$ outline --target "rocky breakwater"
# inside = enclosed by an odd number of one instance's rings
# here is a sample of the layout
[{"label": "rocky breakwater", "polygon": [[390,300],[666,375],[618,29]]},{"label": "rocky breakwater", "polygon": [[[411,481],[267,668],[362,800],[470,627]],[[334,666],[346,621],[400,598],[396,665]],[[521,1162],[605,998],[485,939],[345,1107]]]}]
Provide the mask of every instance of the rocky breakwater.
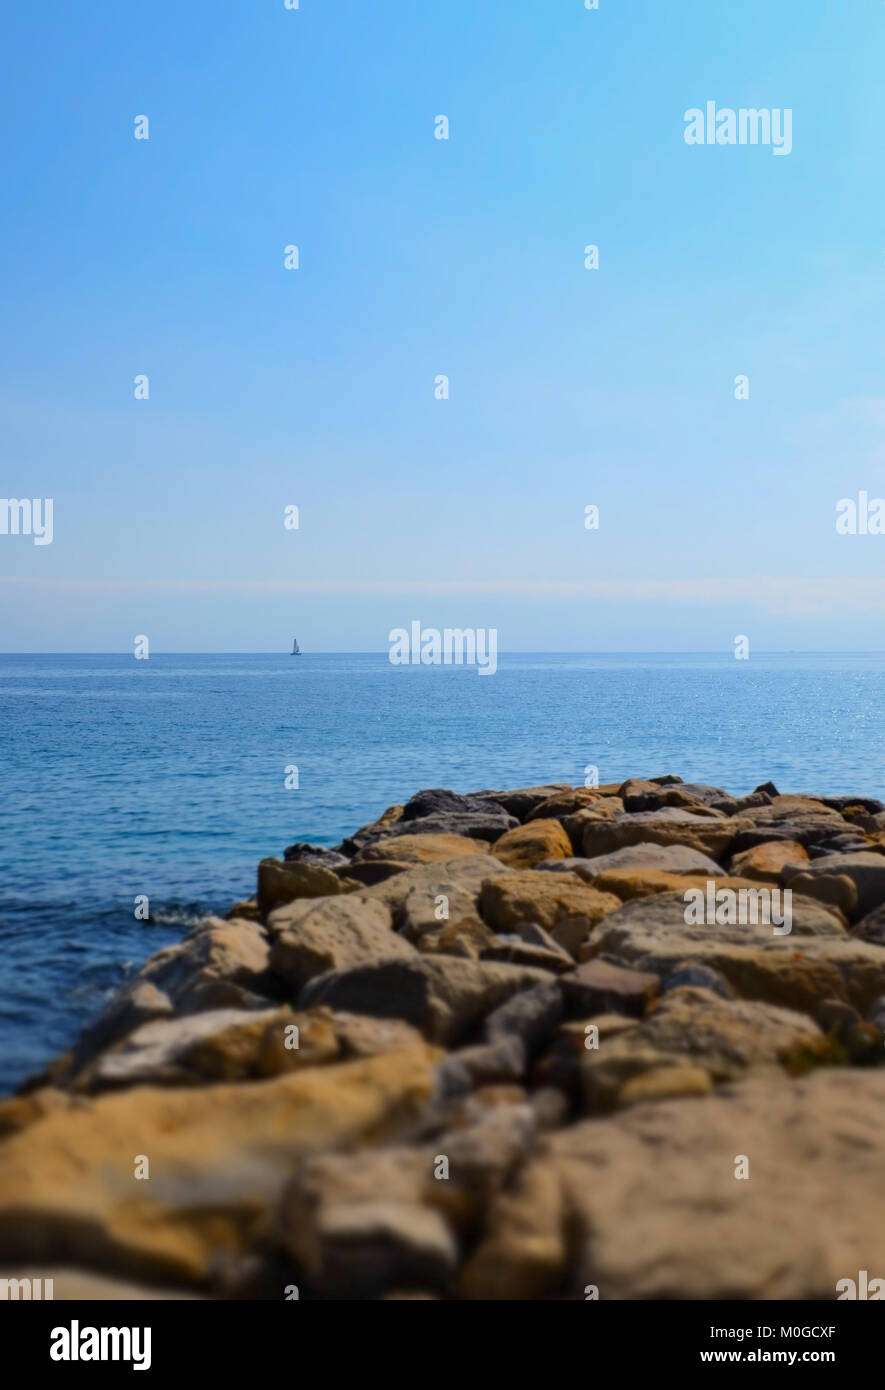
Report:
[{"label": "rocky breakwater", "polygon": [[[109,1297],[496,1298],[835,1298],[837,1280],[885,1272],[885,806],[866,798],[783,795],[769,782],[744,798],[668,776],[589,789],[560,784],[475,794],[425,790],[330,850],[299,843],[259,865],[256,894],[149,959],[76,1045],[0,1107],[0,1273],[54,1277],[56,1295]],[[777,933],[757,903],[790,892],[788,930]],[[714,915],[687,914],[689,897]]]}]

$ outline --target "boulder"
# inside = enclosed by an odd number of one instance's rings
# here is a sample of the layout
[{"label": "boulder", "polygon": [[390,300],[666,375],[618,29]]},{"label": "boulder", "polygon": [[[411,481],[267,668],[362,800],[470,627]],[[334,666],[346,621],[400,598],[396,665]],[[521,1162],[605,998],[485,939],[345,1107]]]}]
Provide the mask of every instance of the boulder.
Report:
[{"label": "boulder", "polygon": [[360,1155],[330,1154],[304,1159],[283,1197],[282,1224],[287,1247],[305,1273],[313,1298],[376,1298],[400,1287],[415,1286],[445,1292],[455,1271],[458,1255],[457,1241],[442,1213],[431,1205],[434,1150],[398,1147]]},{"label": "boulder", "polygon": [[852,878],[844,874],[813,874],[805,871],[793,873],[794,865],[789,865],[784,868],[784,877],[794,895],[800,895],[808,899],[816,900],[839,911],[846,921],[854,919],[857,915],[858,891]]},{"label": "boulder", "polygon": [[281,1003],[283,991],[269,968],[269,943],[263,927],[258,923],[212,917],[205,919],[178,944],[164,948],[150,957],[111,1001],[95,1023],[84,1034],[74,1051],[73,1068],[78,1071],[90,1058],[147,1020],[226,1007],[266,1007],[268,998]]},{"label": "boulder", "polygon": [[598,788],[580,787],[560,789],[534,807],[528,820],[553,818],[562,819],[573,815],[587,807],[591,807],[604,798],[604,792]]},{"label": "boulder", "polygon": [[718,860],[729,851],[736,837],[742,830],[753,828],[742,818],[726,819],[714,813],[701,815],[673,808],[665,808],[657,811],[617,815],[610,821],[588,821],[583,828],[582,851],[584,856],[590,858],[644,842],[663,844],[682,844]]},{"label": "boulder", "polygon": [[641,1017],[657,992],[659,984],[659,975],[616,965],[600,959],[592,959],[582,964],[559,981],[566,1007],[571,1016],[591,1017],[596,1014],[624,1014]]},{"label": "boulder", "polygon": [[320,1005],[383,1017],[397,1017],[415,1025],[428,1039],[450,1046],[466,1041],[471,1031],[478,1028],[485,1015],[514,994],[550,979],[545,971],[490,962],[479,962],[448,956],[415,955],[413,960],[394,960],[331,971],[310,981],[299,996],[299,1008],[310,1008]]},{"label": "boulder", "polygon": [[821,919],[818,935],[799,936],[799,912],[827,914],[816,904],[794,903],[793,935],[774,939],[765,925],[728,927],[684,926],[681,895],[665,894],[658,897],[632,900],[601,923],[590,936],[593,954],[611,953],[640,969],[663,975],[689,962],[710,967],[725,977],[738,996],[768,1002],[812,1014],[822,999],[842,999],[865,1013],[873,999],[885,992],[885,956],[879,947],[850,938],[834,920],[828,929]]},{"label": "boulder", "polygon": [[[140,1086],[86,1100],[49,1114],[0,1144],[0,1260],[14,1264],[39,1258],[42,1264],[67,1259],[75,1250],[78,1263],[136,1279],[154,1279],[208,1287],[226,1264],[265,1249],[270,1223],[295,1160],[303,1155],[394,1138],[422,1112],[432,1091],[433,1069],[440,1054],[423,1044],[366,1060],[304,1070],[270,1080],[181,1089]],[[134,1174],[144,1157],[150,1162],[149,1181],[137,1179]]]},{"label": "boulder", "polygon": [[719,803],[731,808],[736,804],[722,789],[696,784],[686,784],[662,786],[641,781],[629,780],[618,790],[627,813],[635,813],[653,811],[668,807],[685,809],[695,814],[722,814],[715,809]]},{"label": "boulder", "polygon": [[756,890],[760,887],[757,881],[731,877],[717,869],[716,874],[675,874],[662,871],[637,868],[607,870],[597,876],[593,884],[599,891],[613,894],[622,902],[635,898],[676,891],[684,892],[690,889],[700,889],[705,893],[708,883],[714,883],[717,890],[721,888]]},{"label": "boulder", "polygon": [[804,847],[797,842],[786,839],[778,839],[761,843],[734,856],[731,861],[730,872],[737,877],[775,884],[780,883],[783,869],[788,864],[803,864],[808,862],[808,855]]},{"label": "boulder", "polygon": [[415,946],[392,930],[391,914],[385,904],[364,894],[352,894],[345,897],[295,902],[272,913],[267,923],[272,942],[270,960],[273,971],[297,992],[314,976],[355,965],[397,959],[409,959],[415,955]]},{"label": "boulder", "polygon": [[586,923],[586,931],[621,904],[613,895],[598,892],[576,875],[542,873],[532,870],[512,871],[508,876],[490,878],[483,883],[479,903],[482,918],[497,931],[506,932],[522,921],[534,921],[558,938],[555,931],[556,924],[563,919],[580,919]]},{"label": "boulder", "polygon": [[538,984],[532,988],[516,994],[490,1012],[485,1021],[484,1032],[489,1042],[494,1043],[513,1038],[519,1039],[529,1058],[550,1038],[562,1019],[564,1010],[563,991],[557,983],[551,981]]},{"label": "boulder", "polygon": [[394,845],[388,844],[386,839],[371,844],[361,850],[354,863],[359,864],[376,860],[386,860],[393,856],[399,865],[424,864],[439,861],[447,861],[466,855],[488,854],[488,842],[456,834],[405,834],[397,835]]},{"label": "boulder", "polygon": [[649,842],[631,845],[611,853],[590,858],[575,857],[558,860],[543,861],[535,865],[536,869],[554,872],[572,872],[591,884],[602,873],[636,868],[673,874],[705,874],[716,877],[724,873],[721,865],[704,853],[679,844],[661,845]]},{"label": "boulder", "polygon": [[571,856],[572,848],[571,842],[560,822],[555,819],[533,819],[526,824],[519,826],[507,832],[493,843],[491,854],[514,869],[528,869],[541,861]]},{"label": "boulder", "polygon": [[[885,1268],[885,1216],[880,1159],[885,1143],[885,1072],[827,1070],[798,1081],[774,1084],[766,1077],[751,1077],[710,1096],[636,1105],[608,1119],[592,1119],[552,1135],[535,1164],[559,1175],[564,1225],[574,1234],[576,1259],[548,1272],[549,1288],[565,1276],[564,1296],[582,1299],[586,1283],[598,1285],[600,1299],[659,1300],[834,1300],[838,1279]],[[741,1154],[749,1160],[749,1181],[735,1178]]]},{"label": "boulder", "polygon": [[855,924],[851,929],[852,936],[859,940],[879,945],[885,945],[885,903],[869,913]]},{"label": "boulder", "polygon": [[796,866],[795,872],[790,866],[784,870],[784,879],[789,887],[798,873],[814,877],[846,876],[852,880],[857,890],[857,912],[863,917],[885,902],[885,854],[869,851],[861,853],[828,855],[809,864]]},{"label": "boulder", "polygon": [[297,899],[307,899],[330,896],[344,893],[358,886],[353,882],[342,878],[330,868],[304,861],[292,861],[288,863],[272,858],[261,860],[258,869],[257,903],[260,915],[264,918],[275,909]]},{"label": "boulder", "polygon": [[[141,1084],[164,1085],[199,1084],[218,1080],[231,1081],[277,1074],[300,1067],[335,1060],[340,1052],[334,1032],[327,1024],[294,1014],[289,1008],[252,1011],[225,1009],[145,1023],[95,1060],[74,1081],[77,1090],[97,1091]],[[299,1048],[285,1048],[286,1027],[299,1024]]]},{"label": "boulder", "polygon": [[297,862],[315,865],[331,869],[346,868],[349,862],[346,856],[335,850],[304,842],[297,842],[284,849],[283,859],[286,863]]},{"label": "boulder", "polygon": [[690,1082],[690,1094],[702,1094],[714,1084],[736,1080],[752,1068],[776,1068],[797,1048],[814,1046],[822,1040],[821,1028],[806,1015],[758,1002],[727,1000],[702,988],[685,987],[668,992],[645,1016],[638,1026],[607,1042],[603,1048],[585,1050],[580,1066],[586,1108],[593,1114],[613,1109],[622,1103],[635,1104],[640,1097],[635,1087],[624,1097],[621,1093],[632,1079],[665,1068],[686,1068],[706,1074],[709,1084],[695,1087],[696,1076]]},{"label": "boulder", "polygon": [[572,791],[570,784],[564,782],[502,791],[484,791],[476,794],[482,801],[494,801],[519,821],[527,820],[536,808],[558,793],[569,795]]},{"label": "boulder", "polygon": [[490,877],[498,879],[510,871],[491,855],[465,855],[454,859],[411,868],[406,872],[366,890],[363,896],[370,901],[379,901],[389,909],[396,930],[409,940],[417,944],[427,935],[460,928],[471,929],[480,922],[479,899],[483,883]]},{"label": "boulder", "polygon": [[[381,821],[364,828],[342,843],[342,850],[349,854],[358,854],[369,845],[386,838],[393,841],[400,835],[440,834],[494,841],[519,822],[498,803],[475,796],[463,796],[447,790],[428,790],[419,793],[401,808],[397,817],[388,813]],[[396,857],[396,844],[391,844],[389,854],[392,859]]]}]

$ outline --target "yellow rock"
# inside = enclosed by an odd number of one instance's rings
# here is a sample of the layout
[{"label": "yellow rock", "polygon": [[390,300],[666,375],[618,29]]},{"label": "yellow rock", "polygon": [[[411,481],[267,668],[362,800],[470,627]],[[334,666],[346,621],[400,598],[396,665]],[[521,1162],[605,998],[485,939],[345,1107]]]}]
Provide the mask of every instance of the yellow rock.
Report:
[{"label": "yellow rock", "polygon": [[454,834],[414,834],[410,835],[389,836],[367,847],[359,854],[357,862],[381,860],[392,860],[402,864],[421,864],[447,860],[466,855],[488,854],[489,847],[486,842]]},{"label": "yellow rock", "polygon": [[[419,1114],[431,1092],[433,1068],[441,1053],[422,1044],[364,1060],[298,1072],[267,1081],[173,1090],[142,1086],[52,1111],[0,1145],[0,1261],[73,1262],[133,1277],[205,1284],[220,1261],[252,1251],[267,1236],[268,1224],[294,1161],[302,1155],[388,1138]],[[134,1177],[139,1156],[149,1159],[149,1178]]]},{"label": "yellow rock", "polygon": [[545,859],[560,859],[572,856],[572,844],[560,821],[555,819],[536,819],[506,832],[493,844],[491,854],[512,868],[529,868]]},{"label": "yellow rock", "polygon": [[573,873],[524,870],[512,872],[502,877],[486,880],[481,889],[480,904],[483,919],[499,931],[506,932],[510,927],[524,921],[536,922],[557,937],[553,929],[558,921],[565,918],[581,918],[586,920],[588,930],[621,905],[619,899],[612,894],[599,891]]},{"label": "yellow rock", "polygon": [[758,882],[722,875],[715,877],[702,874],[678,874],[652,869],[629,869],[608,870],[597,876],[593,886],[600,891],[614,893],[622,902],[663,892],[684,891],[698,887],[705,891],[708,882],[714,882],[717,889],[730,888],[737,891],[741,888],[758,889]]},{"label": "yellow rock", "polygon": [[785,864],[794,863],[808,863],[808,855],[804,847],[797,842],[788,840],[774,840],[755,846],[735,856],[730,864],[732,872],[744,878],[779,884],[781,880],[781,871]]}]

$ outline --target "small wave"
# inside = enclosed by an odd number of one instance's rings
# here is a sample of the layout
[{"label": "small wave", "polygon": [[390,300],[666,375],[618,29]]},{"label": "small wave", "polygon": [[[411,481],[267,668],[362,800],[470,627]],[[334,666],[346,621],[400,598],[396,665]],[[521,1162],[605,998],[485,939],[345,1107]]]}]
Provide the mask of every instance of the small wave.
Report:
[{"label": "small wave", "polygon": [[191,928],[198,925],[213,913],[209,907],[182,907],[174,905],[156,908],[151,907],[149,919],[141,925],[148,926],[181,927]]}]

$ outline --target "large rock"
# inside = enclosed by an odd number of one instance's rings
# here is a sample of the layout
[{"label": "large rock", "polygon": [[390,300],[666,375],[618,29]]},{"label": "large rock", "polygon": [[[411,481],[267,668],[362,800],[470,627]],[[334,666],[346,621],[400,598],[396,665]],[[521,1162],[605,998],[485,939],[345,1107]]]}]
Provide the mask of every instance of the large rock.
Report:
[{"label": "large rock", "polygon": [[297,862],[317,865],[332,869],[338,869],[345,868],[349,862],[347,857],[335,850],[305,842],[298,841],[287,847],[284,851],[283,858],[286,863]]},{"label": "large rock", "polygon": [[591,959],[559,981],[566,1007],[572,1015],[591,1016],[595,1014],[621,1013],[636,1016],[642,1016],[659,988],[659,978],[656,974],[627,968],[599,959]]},{"label": "large rock", "polygon": [[[208,1286],[228,1264],[263,1249],[273,1231],[269,1224],[295,1160],[300,1156],[395,1137],[422,1112],[432,1092],[434,1065],[440,1055],[423,1044],[367,1060],[305,1070],[271,1080],[179,1090],[142,1086],[53,1111],[0,1145],[0,1261],[61,1261],[75,1253],[78,1263],[108,1272]],[[139,1156],[149,1159],[149,1179],[134,1177]]]},{"label": "large rock", "polygon": [[536,809],[550,798],[561,793],[567,795],[573,791],[569,783],[553,783],[540,786],[498,791],[483,791],[476,794],[482,801],[493,801],[500,805],[511,815],[520,821],[527,820]]},{"label": "large rock", "polygon": [[272,857],[261,861],[258,868],[257,902],[260,915],[265,917],[276,908],[298,899],[310,899],[346,893],[359,885],[339,876],[332,868],[301,860],[297,860],[285,863]]},{"label": "large rock", "polygon": [[885,902],[885,855],[872,852],[827,855],[808,864],[784,868],[784,880],[789,886],[798,873],[815,877],[846,876],[853,881],[857,890],[857,911],[863,917]]},{"label": "large rock", "polygon": [[685,987],[668,992],[637,1026],[595,1049],[584,1050],[581,1067],[585,1104],[592,1113],[613,1109],[623,1103],[635,1103],[637,1091],[628,1087],[635,1078],[660,1069],[679,1070],[687,1067],[702,1071],[713,1085],[737,1079],[751,1068],[776,1068],[800,1047],[812,1048],[824,1039],[820,1029],[808,1016],[758,1002],[727,1000],[705,989]]},{"label": "large rock", "polygon": [[400,1018],[418,1027],[427,1039],[450,1046],[466,1040],[471,1031],[477,1029],[484,1017],[513,994],[549,980],[545,971],[511,965],[416,953],[414,960],[391,961],[330,972],[311,981],[299,995],[299,1008],[322,1006],[379,1016]]},{"label": "large rock", "polygon": [[[734,893],[736,906],[740,904],[739,894],[743,890],[747,895],[747,916],[752,915],[753,901],[750,897],[767,891],[757,883],[720,877],[715,879],[661,875],[649,876],[652,882],[646,883],[643,875],[638,883],[654,890],[656,878],[660,891],[636,892],[632,898],[626,898],[617,914],[612,914],[606,921],[630,923],[647,928],[662,929],[673,937],[691,941],[732,933],[736,941],[770,941],[774,936],[774,922],[766,925],[762,919],[767,899],[756,899],[757,923],[737,924],[733,925],[707,922],[687,924],[685,919],[693,901],[685,895],[702,893],[705,914],[707,910],[708,885],[714,884],[717,893],[725,887]],[[784,934],[783,939],[812,936],[845,937],[847,926],[844,917],[835,907],[794,893],[791,902],[791,931]],[[612,875],[611,880],[623,892],[626,886],[626,875]],[[779,890],[777,917],[784,913],[784,890]],[[598,881],[608,881],[607,875]]]},{"label": "large rock", "polygon": [[552,818],[561,819],[575,814],[585,808],[593,805],[604,798],[604,793],[598,788],[581,787],[560,789],[534,807],[528,820]]},{"label": "large rock", "polygon": [[480,896],[480,910],[485,921],[499,932],[507,932],[521,922],[535,921],[560,940],[555,928],[563,919],[576,919],[587,926],[581,930],[583,935],[607,914],[620,906],[619,900],[611,895],[598,892],[576,875],[543,873],[531,870],[512,872],[504,877],[494,877],[484,882]]},{"label": "large rock", "polygon": [[[173,1019],[162,1019],[146,1023],[99,1057],[74,1081],[77,1089],[96,1091],[140,1084],[204,1084],[210,1081],[231,1081],[275,1075],[291,1069],[336,1060],[339,1054],[338,1038],[329,1023],[284,1008],[255,1011],[221,1009]],[[285,1048],[286,1029],[294,1024],[298,1029],[298,1047]]]},{"label": "large rock", "polygon": [[114,996],[95,1023],[84,1034],[74,1051],[73,1066],[77,1069],[104,1048],[151,1019],[226,1007],[266,1007],[267,999],[282,1001],[281,983],[273,978],[269,965],[269,942],[262,926],[254,922],[211,917],[202,922],[178,944],[164,948],[149,958],[129,982]]},{"label": "large rock", "polygon": [[390,912],[384,903],[361,893],[315,901],[298,901],[271,914],[267,924],[272,942],[270,957],[271,966],[276,975],[291,985],[296,994],[308,980],[327,971],[389,959],[408,959],[415,955],[415,946],[393,931]]},{"label": "large rock", "polygon": [[[609,1119],[593,1119],[556,1134],[536,1162],[559,1175],[564,1212],[560,1218],[574,1236],[577,1259],[547,1274],[551,1285],[557,1273],[566,1277],[565,1296],[583,1299],[585,1284],[596,1284],[601,1299],[714,1300],[833,1300],[838,1279],[885,1270],[885,1202],[881,1179],[881,1156],[885,1146],[885,1072],[828,1070],[793,1083],[752,1077],[710,1097],[638,1105]],[[735,1178],[740,1155],[749,1159],[749,1181]],[[555,1219],[550,1202],[547,1231]]]},{"label": "large rock", "polygon": [[683,893],[690,889],[700,889],[705,893],[708,883],[715,883],[716,889],[727,888],[739,893],[740,889],[757,891],[759,887],[758,882],[729,876],[719,869],[715,874],[678,874],[639,868],[605,870],[593,882],[598,891],[612,893],[622,901],[676,891]]},{"label": "large rock", "polygon": [[[874,999],[885,991],[885,955],[879,947],[850,938],[834,919],[824,922],[825,912],[818,904],[794,901],[793,935],[773,939],[771,926],[705,927],[684,925],[682,895],[668,894],[631,901],[603,921],[592,933],[590,946],[594,954],[611,953],[641,969],[664,975],[688,962],[720,971],[739,996],[780,1005],[813,1014],[819,1002],[828,998],[848,1001],[864,1014]],[[809,914],[804,925],[813,924],[813,912],[821,913],[818,934],[802,936],[800,912]]]},{"label": "large rock", "polygon": [[649,812],[669,807],[684,809],[696,814],[720,814],[716,808],[721,804],[730,808],[735,804],[722,789],[696,784],[683,784],[662,786],[637,780],[629,780],[618,789],[627,813]]},{"label": "large rock", "polygon": [[375,1298],[399,1287],[432,1288],[444,1293],[456,1269],[458,1244],[443,1214],[431,1205],[434,1162],[433,1149],[400,1147],[355,1155],[331,1154],[303,1160],[284,1197],[282,1221],[287,1246],[306,1274],[313,1298]]},{"label": "large rock", "polygon": [[808,855],[804,847],[797,842],[786,839],[778,839],[757,845],[733,857],[730,866],[730,873],[739,877],[774,884],[780,883],[784,867],[790,864],[804,864],[808,862]]},{"label": "large rock", "polygon": [[407,865],[446,861],[465,855],[487,854],[489,847],[487,841],[474,839],[458,834],[404,834],[395,837],[395,845],[390,845],[383,839],[362,849],[354,862],[358,864],[394,857],[397,863]]},{"label": "large rock", "polygon": [[857,939],[880,945],[885,945],[885,903],[869,913],[852,927],[851,934]]},{"label": "large rock", "polygon": [[742,818],[725,819],[714,813],[703,815],[672,808],[655,811],[617,815],[610,821],[589,821],[584,827],[582,844],[583,856],[590,858],[644,842],[685,845],[718,860],[727,853],[740,831],[752,827]]},{"label": "large rock", "polygon": [[463,796],[447,790],[428,790],[419,793],[406,804],[395,817],[389,813],[379,822],[364,828],[342,843],[342,849],[349,854],[361,852],[369,845],[384,839],[390,840],[389,858],[396,858],[395,839],[401,835],[443,834],[493,841],[519,822],[498,803],[475,796]]},{"label": "large rock", "polygon": [[692,848],[678,844],[660,845],[649,842],[629,846],[611,853],[590,858],[573,857],[561,860],[541,861],[535,868],[555,872],[572,872],[591,883],[603,873],[625,869],[639,869],[675,874],[707,874],[714,877],[723,874],[721,865],[704,853]]},{"label": "large rock", "polygon": [[483,883],[489,878],[499,878],[510,871],[491,855],[469,855],[413,868],[365,891],[366,900],[382,902],[389,910],[396,930],[416,945],[425,935],[460,929],[468,930],[480,923],[479,898]]},{"label": "large rock", "polygon": [[504,863],[515,869],[529,869],[542,860],[570,857],[572,849],[571,841],[559,821],[555,819],[534,819],[509,831],[492,844],[492,854]]}]

